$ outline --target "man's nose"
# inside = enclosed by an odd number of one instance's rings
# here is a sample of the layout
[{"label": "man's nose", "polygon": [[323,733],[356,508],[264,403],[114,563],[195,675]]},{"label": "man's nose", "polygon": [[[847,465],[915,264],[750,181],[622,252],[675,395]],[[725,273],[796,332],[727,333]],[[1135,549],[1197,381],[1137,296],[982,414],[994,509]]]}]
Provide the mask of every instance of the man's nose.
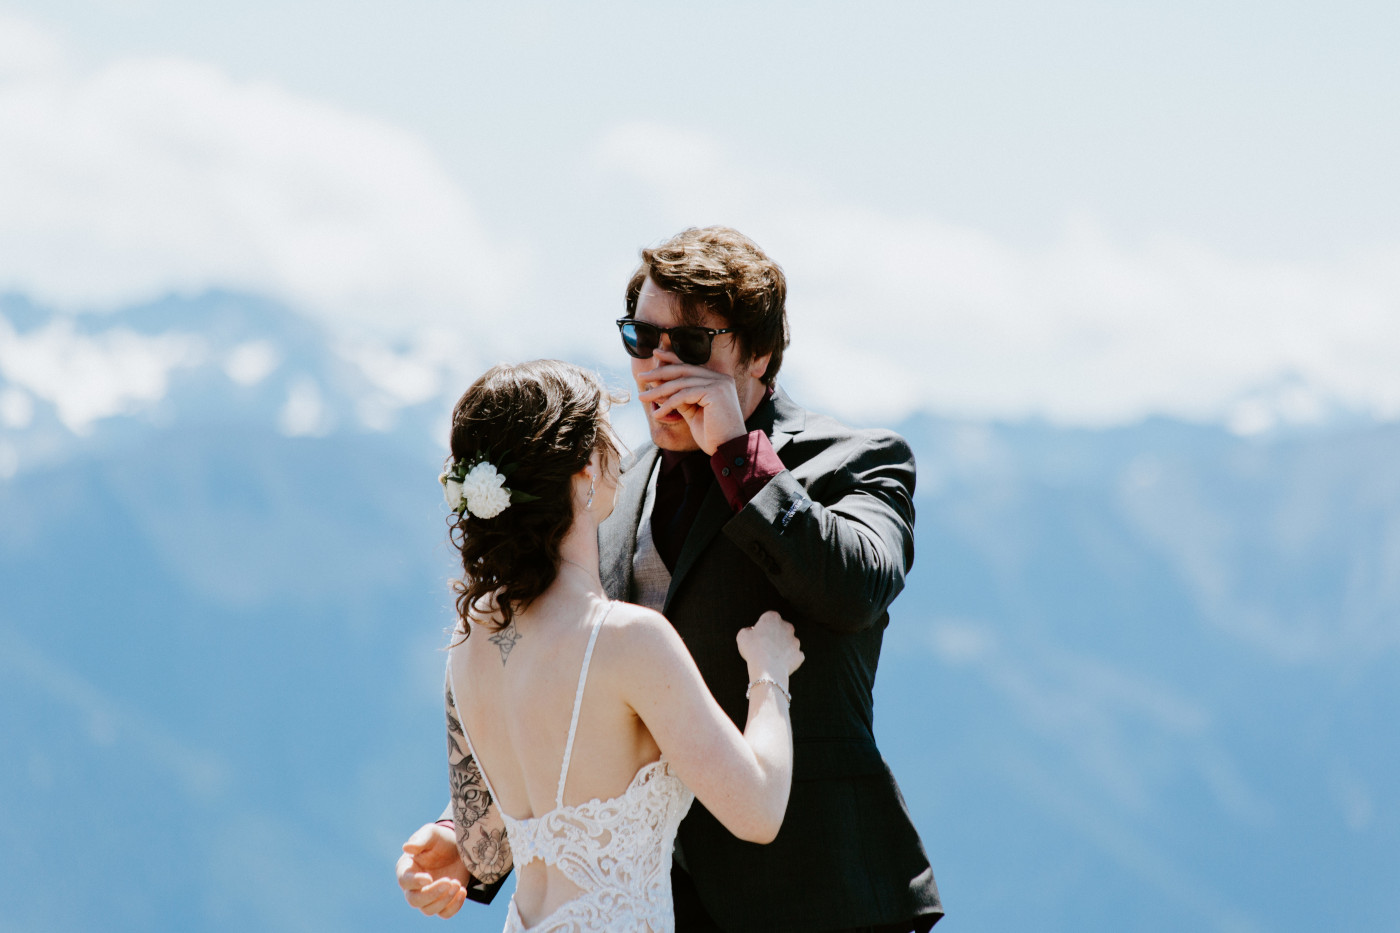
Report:
[{"label": "man's nose", "polygon": [[660,335],[658,347],[653,351],[653,359],[659,359],[661,365],[672,364],[680,362],[679,358],[675,353],[672,347],[670,335],[664,333]]}]

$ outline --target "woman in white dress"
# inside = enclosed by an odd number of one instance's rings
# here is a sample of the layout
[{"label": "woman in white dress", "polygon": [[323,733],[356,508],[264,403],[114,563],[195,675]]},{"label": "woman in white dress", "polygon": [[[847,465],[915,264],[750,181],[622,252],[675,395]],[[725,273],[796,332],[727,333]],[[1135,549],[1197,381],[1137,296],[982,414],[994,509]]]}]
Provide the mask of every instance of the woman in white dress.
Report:
[{"label": "woman in white dress", "polygon": [[[737,837],[757,843],[772,841],[781,824],[790,788],[792,757],[788,678],[803,660],[792,626],[770,611],[738,635],[736,650],[747,664],[751,686],[747,724],[742,735],[713,699],[674,628],[656,611],[607,599],[599,577],[598,524],[612,512],[621,460],[606,417],[610,398],[594,375],[563,362],[495,366],[470,387],[455,408],[445,489],[454,508],[453,540],[462,553],[464,576],[456,585],[460,623],[447,665],[456,842],[471,876],[489,884],[514,866],[518,878],[505,929],[542,933],[673,930],[670,871],[675,832],[694,796]],[[465,879],[418,877],[415,885],[434,889],[453,914],[465,896]]]}]

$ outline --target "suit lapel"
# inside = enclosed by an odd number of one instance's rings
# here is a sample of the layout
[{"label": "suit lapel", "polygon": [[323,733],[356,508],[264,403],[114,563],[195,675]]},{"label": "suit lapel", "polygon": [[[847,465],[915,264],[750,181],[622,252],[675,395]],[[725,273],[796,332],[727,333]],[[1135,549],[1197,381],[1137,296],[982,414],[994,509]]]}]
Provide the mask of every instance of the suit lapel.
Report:
[{"label": "suit lapel", "polygon": [[780,452],[793,437],[803,431],[805,427],[806,412],[792,402],[781,388],[776,387],[771,400],[773,408],[772,426],[769,432],[771,442],[775,452]]},{"label": "suit lapel", "polygon": [[678,556],[667,594],[664,612],[668,611],[672,599],[680,584],[711,540],[732,516],[730,508],[717,482],[710,487]]},{"label": "suit lapel", "polygon": [[648,443],[636,456],[630,465],[624,469],[621,479],[622,484],[613,513],[599,528],[600,570],[605,591],[611,598],[629,600],[632,588],[633,564],[638,528],[648,482],[660,451]]}]

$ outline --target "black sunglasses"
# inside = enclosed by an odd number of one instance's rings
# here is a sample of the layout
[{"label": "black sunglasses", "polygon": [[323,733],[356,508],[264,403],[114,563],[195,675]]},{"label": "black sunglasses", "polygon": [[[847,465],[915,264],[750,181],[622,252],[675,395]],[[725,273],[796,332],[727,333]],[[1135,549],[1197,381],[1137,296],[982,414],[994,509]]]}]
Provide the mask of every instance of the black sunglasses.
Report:
[{"label": "black sunglasses", "polygon": [[616,321],[620,331],[625,349],[632,356],[639,359],[649,359],[659,346],[662,335],[669,335],[671,349],[682,362],[693,365],[703,365],[710,359],[713,338],[718,335],[734,332],[732,328],[716,329],[693,325],[661,327],[627,317]]}]

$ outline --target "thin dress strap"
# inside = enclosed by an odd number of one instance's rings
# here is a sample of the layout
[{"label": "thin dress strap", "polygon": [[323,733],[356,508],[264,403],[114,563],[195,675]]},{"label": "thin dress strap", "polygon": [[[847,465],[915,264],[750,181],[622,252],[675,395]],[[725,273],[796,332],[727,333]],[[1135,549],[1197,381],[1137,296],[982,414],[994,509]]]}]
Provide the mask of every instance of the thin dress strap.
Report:
[{"label": "thin dress strap", "polygon": [[583,695],[592,654],[601,625],[612,607],[613,603],[610,599],[596,617],[589,638],[581,667],[561,769],[556,798],[556,808],[562,807],[567,777]]}]

